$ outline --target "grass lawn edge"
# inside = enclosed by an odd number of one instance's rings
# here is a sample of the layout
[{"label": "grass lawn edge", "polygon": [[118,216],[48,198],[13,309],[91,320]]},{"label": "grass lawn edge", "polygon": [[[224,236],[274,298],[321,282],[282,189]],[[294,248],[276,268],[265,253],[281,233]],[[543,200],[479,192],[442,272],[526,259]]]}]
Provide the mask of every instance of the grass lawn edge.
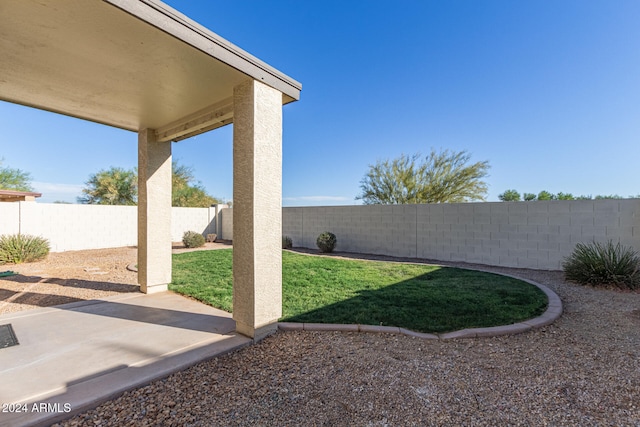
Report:
[{"label": "grass lawn edge", "polygon": [[[455,267],[462,269],[496,274],[522,281],[537,287],[547,296],[548,302],[545,312],[539,316],[516,323],[489,327],[469,328],[441,333],[426,333],[414,331],[403,327],[367,325],[355,324],[332,324],[289,322],[278,322],[279,329],[285,331],[339,331],[373,333],[399,334],[412,337],[433,340],[443,340],[472,338],[493,337],[518,334],[549,325],[555,322],[563,314],[563,306],[560,298],[555,292],[546,286],[529,279],[522,278],[514,275],[486,270],[467,267]],[[403,262],[401,261],[387,261],[391,262]]]},{"label": "grass lawn edge", "polygon": [[[506,273],[495,272],[488,269],[473,267],[452,266],[402,259],[395,260],[368,258],[364,255],[356,254],[348,254],[344,257],[339,254],[314,256],[316,254],[293,250],[283,252],[289,252],[296,256],[306,255],[310,258],[321,259],[334,259],[347,264],[352,262],[391,265],[395,264],[400,266],[415,265],[452,271],[457,270],[499,276],[512,279],[527,285],[534,286],[539,295],[534,317],[512,316],[511,319],[504,317],[509,323],[502,324],[495,322],[490,326],[478,326],[468,323],[457,329],[454,327],[445,329],[433,330],[422,328],[415,329],[403,323],[401,319],[389,318],[377,325],[377,319],[368,319],[364,322],[358,322],[358,318],[347,318],[333,319],[325,317],[303,316],[297,319],[298,315],[283,315],[280,319],[280,329],[287,330],[346,330],[366,332],[400,333],[428,338],[438,337],[444,339],[462,337],[492,336],[525,332],[533,328],[548,325],[557,319],[562,313],[562,304],[558,296],[551,290],[545,286],[531,280]],[[179,285],[173,289],[179,293],[194,298],[210,305],[216,306],[216,304],[179,289]],[[460,279],[464,282],[465,278],[472,277],[462,274]],[[501,317],[496,317],[499,322]]]}]

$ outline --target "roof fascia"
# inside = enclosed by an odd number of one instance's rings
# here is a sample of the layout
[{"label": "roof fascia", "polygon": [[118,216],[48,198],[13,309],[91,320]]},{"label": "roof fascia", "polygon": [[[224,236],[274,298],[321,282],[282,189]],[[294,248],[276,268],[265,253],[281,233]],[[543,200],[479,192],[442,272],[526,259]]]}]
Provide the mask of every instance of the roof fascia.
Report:
[{"label": "roof fascia", "polygon": [[298,82],[265,63],[216,34],[165,4],[156,0],[102,0],[112,5],[186,43],[214,58],[221,61],[253,78],[266,84],[278,90],[284,94],[283,103],[299,100],[302,85]]}]

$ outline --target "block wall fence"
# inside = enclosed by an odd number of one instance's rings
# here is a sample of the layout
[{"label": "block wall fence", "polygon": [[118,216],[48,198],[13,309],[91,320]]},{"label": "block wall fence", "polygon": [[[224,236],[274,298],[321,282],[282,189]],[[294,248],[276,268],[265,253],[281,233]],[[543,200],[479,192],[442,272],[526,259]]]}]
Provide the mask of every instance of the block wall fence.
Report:
[{"label": "block wall fence", "polygon": [[522,202],[492,202],[449,204],[346,206],[324,207],[295,207],[283,209],[283,234],[292,238],[294,247],[316,248],[315,240],[322,231],[330,231],[337,235],[337,250],[341,251],[387,255],[445,261],[457,261],[490,265],[549,270],[559,270],[564,257],[568,256],[578,242],[604,241],[612,240],[640,250],[640,198],[615,200],[542,201]]},{"label": "block wall fence", "polygon": [[[137,206],[112,206],[69,204],[51,204],[32,202],[0,203],[0,235],[21,233],[45,237],[49,240],[53,252],[88,249],[96,249],[137,245]],[[218,227],[218,213],[225,205],[218,205],[208,208],[185,208],[173,207],[172,212],[172,241],[180,241],[184,232],[191,230],[200,232],[204,235],[217,232]]]},{"label": "block wall fence", "polygon": [[[295,247],[316,248],[315,240],[322,231],[332,231],[339,241],[336,250],[341,251],[427,259],[439,261],[458,261],[481,264],[549,270],[561,269],[562,260],[571,253],[576,243],[613,240],[640,251],[640,199],[461,203],[457,204],[389,205],[315,207],[283,207],[283,234],[291,237]],[[135,246],[137,242],[137,210],[135,206],[112,206],[49,204],[33,202],[0,203],[0,234],[35,234],[49,239],[53,252],[126,246]],[[172,241],[180,241],[185,230],[194,230],[204,234],[215,233],[222,239],[233,240],[233,210],[224,204],[208,208],[172,208]]]}]

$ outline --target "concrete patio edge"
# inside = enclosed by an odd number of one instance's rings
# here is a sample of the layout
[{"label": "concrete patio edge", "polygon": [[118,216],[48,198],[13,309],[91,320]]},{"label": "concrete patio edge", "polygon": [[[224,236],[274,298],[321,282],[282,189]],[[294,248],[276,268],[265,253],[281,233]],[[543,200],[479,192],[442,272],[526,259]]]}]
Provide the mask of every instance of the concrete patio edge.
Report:
[{"label": "concrete patio edge", "polygon": [[[253,340],[234,331],[224,331],[213,336],[195,340],[186,345],[182,344],[162,354],[148,355],[120,366],[112,367],[88,376],[67,382],[65,387],[45,390],[39,395],[34,395],[25,400],[16,400],[16,404],[27,409],[26,411],[5,413],[0,417],[0,427],[9,426],[34,427],[51,425],[93,408],[132,389],[141,387],[202,362],[251,345]],[[0,316],[3,321],[14,322],[19,319],[62,312],[70,312],[80,309],[91,309],[105,303],[128,303],[133,299],[145,297],[142,293],[127,293],[117,295],[12,313]],[[181,327],[169,324],[169,327],[177,328]],[[36,411],[32,408],[45,408]],[[184,298],[176,293],[175,297]],[[140,306],[145,309],[150,306]]]},{"label": "concrete patio edge", "polygon": [[513,275],[489,271],[472,269],[476,271],[482,271],[513,278],[530,284],[537,287],[544,292],[548,299],[548,305],[546,311],[540,316],[513,324],[489,327],[465,329],[441,334],[422,333],[399,327],[355,324],[329,324],[311,323],[279,322],[278,329],[285,331],[333,331],[379,333],[397,334],[424,339],[437,340],[444,340],[466,338],[480,338],[519,334],[549,325],[556,321],[562,315],[563,309],[562,302],[556,293],[544,285],[531,280],[522,278]]},{"label": "concrete patio edge", "polygon": [[[158,360],[150,366],[131,366],[127,369],[122,369],[84,381],[69,388],[64,394],[66,401],[73,402],[72,409],[68,412],[60,411],[56,413],[46,412],[34,413],[34,412],[11,414],[2,421],[26,427],[44,427],[72,417],[94,408],[105,402],[113,399],[130,390],[144,386],[154,381],[164,378],[202,362],[238,350],[251,344],[246,338],[235,333],[227,335],[225,341],[205,344],[201,347],[194,347],[183,352],[176,354],[169,360]],[[53,396],[37,403],[37,405],[52,405],[59,408],[60,396]],[[133,375],[130,369],[136,369]],[[102,391],[108,389],[108,394]]]}]

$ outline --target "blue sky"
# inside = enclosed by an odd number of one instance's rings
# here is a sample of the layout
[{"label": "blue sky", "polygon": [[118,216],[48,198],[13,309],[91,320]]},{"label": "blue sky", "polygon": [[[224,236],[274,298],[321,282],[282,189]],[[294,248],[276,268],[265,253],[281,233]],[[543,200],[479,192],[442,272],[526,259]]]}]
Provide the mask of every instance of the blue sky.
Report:
[{"label": "blue sky", "polygon": [[[506,189],[537,193],[542,190],[580,194],[640,195],[638,168],[640,147],[640,1],[537,0],[341,1],[251,0],[236,2],[171,0],[166,3],[303,84],[301,101],[284,106],[283,151],[283,205],[288,206],[355,204],[363,176],[375,161],[420,152],[426,155],[432,148],[470,151],[473,161],[488,160],[491,164],[488,199],[493,202]],[[42,202],[73,201],[91,173],[114,166],[133,168],[137,162],[137,136],[133,133],[0,102],[0,155],[4,165],[30,172]],[[194,168],[196,176],[213,196],[232,199],[232,126],[226,127],[173,145],[174,159]]]}]

